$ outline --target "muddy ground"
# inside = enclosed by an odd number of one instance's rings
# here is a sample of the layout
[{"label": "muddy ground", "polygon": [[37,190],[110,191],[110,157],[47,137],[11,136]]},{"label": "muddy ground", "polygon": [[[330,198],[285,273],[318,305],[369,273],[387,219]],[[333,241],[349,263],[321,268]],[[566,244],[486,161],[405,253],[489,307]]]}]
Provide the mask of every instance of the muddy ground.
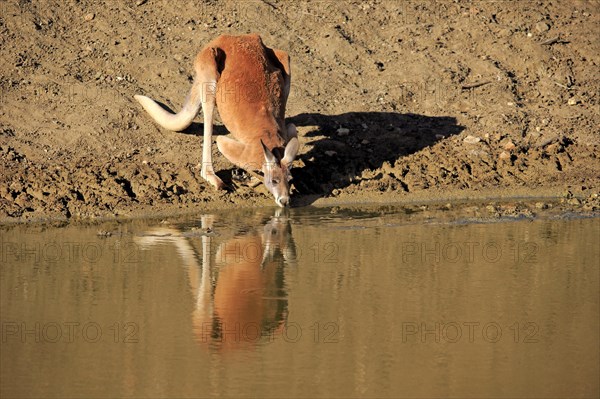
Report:
[{"label": "muddy ground", "polygon": [[[200,178],[201,118],[183,133],[166,131],[155,125],[132,97],[143,93],[178,111],[191,84],[193,57],[205,43],[222,33],[260,33],[266,45],[290,52],[293,66],[292,89],[286,115],[298,126],[302,148],[294,169],[294,206],[359,202],[444,201],[475,198],[564,197],[563,204],[578,212],[597,212],[600,175],[600,1],[317,1],[313,2],[261,1],[62,1],[0,1],[0,220],[128,216],[192,210],[275,205],[263,188],[236,187],[218,193]],[[233,166],[215,150],[216,168],[224,181],[231,183]],[[216,134],[227,134],[221,125]]]}]

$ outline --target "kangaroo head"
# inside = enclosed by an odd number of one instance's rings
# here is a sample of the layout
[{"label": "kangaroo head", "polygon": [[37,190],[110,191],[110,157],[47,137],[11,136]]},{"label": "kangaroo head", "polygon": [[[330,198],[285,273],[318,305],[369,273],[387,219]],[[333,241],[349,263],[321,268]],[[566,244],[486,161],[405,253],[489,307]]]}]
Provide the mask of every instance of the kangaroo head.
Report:
[{"label": "kangaroo head", "polygon": [[293,137],[287,144],[284,151],[283,156],[281,156],[280,151],[275,154],[268,149],[261,140],[265,160],[262,166],[262,170],[264,175],[264,183],[269,192],[273,194],[275,201],[280,207],[284,207],[289,204],[290,198],[290,183],[291,177],[290,170],[292,163],[296,156],[299,145],[297,137]]}]

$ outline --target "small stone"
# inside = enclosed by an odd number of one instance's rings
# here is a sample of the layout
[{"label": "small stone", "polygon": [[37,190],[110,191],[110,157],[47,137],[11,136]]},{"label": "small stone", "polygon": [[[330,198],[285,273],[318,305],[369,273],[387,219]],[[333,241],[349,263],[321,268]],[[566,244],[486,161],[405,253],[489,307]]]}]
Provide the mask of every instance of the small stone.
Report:
[{"label": "small stone", "polygon": [[369,144],[369,140],[365,139],[363,140],[362,140],[361,144],[365,145]]},{"label": "small stone", "polygon": [[93,20],[95,18],[95,14],[93,13],[89,13],[84,16],[84,20],[88,22]]},{"label": "small stone", "polygon": [[550,28],[550,26],[544,22],[542,20],[535,25],[535,29],[540,33],[542,33],[548,31]]},{"label": "small stone", "polygon": [[539,209],[546,209],[548,208],[548,204],[547,204],[543,202],[537,202],[535,205],[536,208]]},{"label": "small stone", "polygon": [[514,150],[516,146],[515,145],[512,141],[513,140],[509,140],[504,144],[503,148],[508,151]]},{"label": "small stone", "polygon": [[512,102],[507,102],[507,106],[514,106],[514,103]]},{"label": "small stone", "polygon": [[473,135],[468,135],[463,141],[464,143],[469,144],[475,144],[481,141],[482,140],[478,137],[472,136]]},{"label": "small stone", "polygon": [[499,159],[502,160],[509,160],[510,158],[510,154],[508,152],[504,151],[502,151],[499,156]]},{"label": "small stone", "polygon": [[340,128],[336,130],[338,131],[337,132],[338,136],[347,136],[349,134],[350,130],[346,128]]},{"label": "small stone", "polygon": [[435,137],[437,140],[441,140],[445,138],[445,136],[441,134],[436,134]]},{"label": "small stone", "polygon": [[507,37],[511,35],[512,33],[513,32],[509,29],[505,28],[506,29],[502,29],[498,32],[498,36],[501,37]]},{"label": "small stone", "polygon": [[576,105],[580,102],[578,99],[574,98],[570,98],[567,103],[571,106]]},{"label": "small stone", "polygon": [[575,198],[570,198],[567,202],[568,204],[573,205],[581,205],[581,201],[579,199]]},{"label": "small stone", "polygon": [[328,156],[330,156],[330,157],[335,155],[338,153],[335,151],[330,150],[328,151],[323,152]]}]

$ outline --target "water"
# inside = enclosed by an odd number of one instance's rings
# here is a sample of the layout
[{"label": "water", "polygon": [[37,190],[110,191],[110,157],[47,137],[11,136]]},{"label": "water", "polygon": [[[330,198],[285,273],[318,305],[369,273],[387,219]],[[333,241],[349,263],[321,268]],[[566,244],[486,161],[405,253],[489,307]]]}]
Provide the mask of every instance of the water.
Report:
[{"label": "water", "polygon": [[366,209],[294,209],[283,215],[272,209],[220,213],[184,218],[165,223],[158,220],[101,223],[97,225],[55,227],[17,226],[1,229],[0,307],[2,328],[0,396],[4,397],[362,397],[599,397],[599,219],[512,220],[466,224],[471,207],[452,213],[421,212],[418,208],[384,208]]}]

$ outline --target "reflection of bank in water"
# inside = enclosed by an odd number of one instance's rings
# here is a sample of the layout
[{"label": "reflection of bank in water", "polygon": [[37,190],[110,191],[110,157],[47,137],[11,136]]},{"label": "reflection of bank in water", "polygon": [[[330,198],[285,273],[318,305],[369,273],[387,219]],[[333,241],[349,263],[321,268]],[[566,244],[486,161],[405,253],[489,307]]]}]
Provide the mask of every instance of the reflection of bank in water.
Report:
[{"label": "reflection of bank in water", "polygon": [[[192,318],[193,334],[197,342],[217,350],[228,350],[251,346],[270,341],[280,332],[287,317],[287,295],[284,285],[286,268],[295,265],[296,255],[289,219],[282,214],[286,211],[279,209],[266,221],[248,227],[241,233],[219,244],[216,251],[211,251],[215,234],[202,234],[201,257],[193,243],[193,239],[177,228],[163,227],[150,230],[144,236],[136,238],[136,242],[144,249],[163,243],[174,244],[187,272],[195,302]],[[202,218],[202,232],[211,231],[215,216],[205,214]]]}]

